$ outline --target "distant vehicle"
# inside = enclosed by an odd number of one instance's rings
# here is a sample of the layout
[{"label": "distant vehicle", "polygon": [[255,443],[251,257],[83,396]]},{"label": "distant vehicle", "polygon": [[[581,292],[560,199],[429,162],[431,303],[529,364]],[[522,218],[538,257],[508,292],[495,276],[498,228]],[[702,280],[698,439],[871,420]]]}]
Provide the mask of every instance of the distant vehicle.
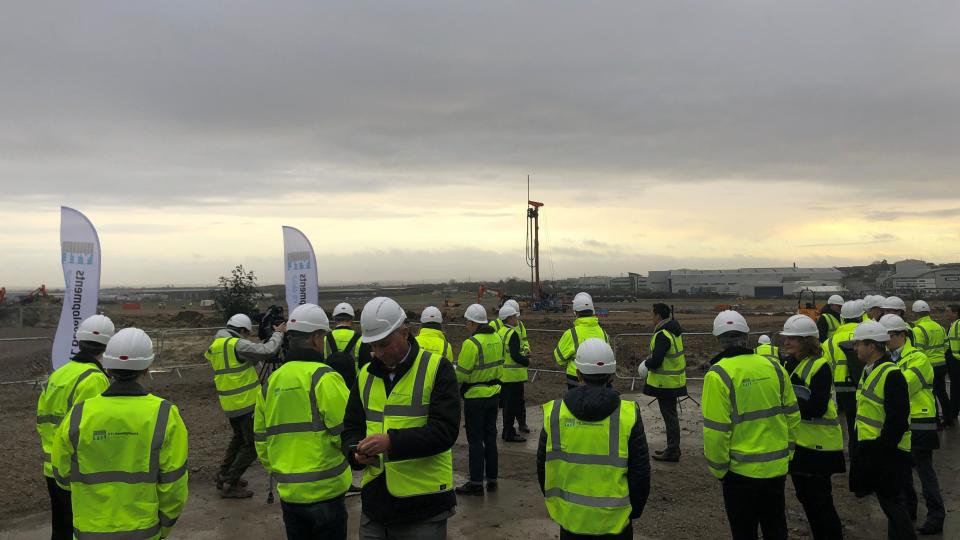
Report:
[{"label": "distant vehicle", "polygon": [[[805,315],[816,321],[819,316],[819,308],[816,303],[816,296],[814,291],[805,288],[798,291],[797,309],[796,313]],[[809,294],[808,302],[804,300],[805,293]]]}]

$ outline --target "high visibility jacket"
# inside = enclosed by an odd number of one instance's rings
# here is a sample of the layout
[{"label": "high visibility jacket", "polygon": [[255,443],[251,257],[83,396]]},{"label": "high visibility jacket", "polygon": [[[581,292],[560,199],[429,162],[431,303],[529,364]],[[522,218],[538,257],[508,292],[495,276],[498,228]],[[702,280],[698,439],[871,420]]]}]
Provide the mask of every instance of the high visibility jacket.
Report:
[{"label": "high visibility jacket", "polygon": [[604,330],[600,327],[598,317],[579,317],[575,319],[573,327],[563,333],[553,352],[553,356],[556,363],[565,369],[568,377],[576,379],[576,366],[574,361],[579,345],[589,338],[599,338],[609,343],[609,338]]},{"label": "high visibility jacket", "polygon": [[573,533],[591,535],[617,534],[628,526],[632,509],[627,478],[628,444],[630,433],[637,421],[637,407],[634,402],[623,400],[610,416],[600,421],[590,422],[576,418],[560,399],[543,404],[544,428],[546,440],[544,494],[549,516],[564,529]]},{"label": "high visibility jacket", "polygon": [[711,473],[720,479],[729,471],[752,478],[770,478],[786,475],[792,455],[800,419],[799,410],[793,388],[782,366],[776,362],[755,354],[748,354],[720,359],[705,375],[702,400],[702,411],[704,420],[704,453]]},{"label": "high visibility jacket", "polygon": [[60,485],[72,492],[73,523],[75,539],[122,538],[153,539],[167,536],[181,513],[188,496],[187,456],[188,452],[187,431],[175,404],[155,396],[147,394],[135,396],[94,397],[76,404],[64,420],[55,436],[53,457],[55,478]]},{"label": "high visibility jacket", "polygon": [[659,328],[650,339],[649,351],[653,352],[658,335],[663,335],[669,340],[670,346],[660,367],[655,369],[650,368],[645,384],[653,387],[669,389],[683,388],[686,384],[686,364],[682,336],[675,336],[664,328]]},{"label": "high visibility jacket", "polygon": [[927,356],[907,341],[902,348],[897,365],[901,370],[907,383],[910,397],[910,415],[911,419],[910,428],[914,431],[937,431],[935,398],[933,392],[934,375],[933,368]]},{"label": "high visibility jacket", "polygon": [[254,434],[257,453],[264,468],[273,473],[277,481],[278,494],[283,501],[302,504],[329,500],[344,495],[351,483],[349,464],[341,449],[340,435],[343,430],[343,420],[349,394],[342,377],[326,364],[313,361],[287,361],[272,374],[258,399],[254,419]]},{"label": "high visibility jacket", "polygon": [[937,367],[945,365],[946,334],[942,326],[927,315],[918,319],[913,326],[913,335],[916,348],[926,355],[933,367]]},{"label": "high visibility jacket", "polygon": [[[529,352],[530,349],[527,334],[527,330],[523,322],[518,319],[517,323],[514,327],[521,340],[521,350]],[[495,319],[488,324],[499,333],[506,325],[501,319]]]},{"label": "high visibility jacket", "polygon": [[452,347],[441,330],[430,328],[421,328],[415,339],[421,348],[432,353],[437,356],[445,358],[451,362],[455,360]]},{"label": "high visibility jacket", "polygon": [[[350,328],[342,327],[333,329],[330,334],[336,344],[337,352],[345,352],[354,358],[355,363],[357,362],[361,345],[360,332]],[[330,347],[326,339],[323,344],[325,348],[324,357],[328,357],[333,352]],[[345,350],[353,339],[356,336],[355,346],[350,350]]]},{"label": "high visibility jacket", "polygon": [[205,357],[210,363],[214,373],[214,381],[220,404],[227,417],[232,418],[248,414],[254,411],[256,401],[261,389],[259,379],[253,364],[239,361],[236,354],[236,344],[239,338],[230,337],[216,338],[205,353]]},{"label": "high visibility jacket", "polygon": [[[517,328],[504,325],[498,332],[502,342],[504,360],[503,371],[500,378],[501,382],[524,382],[528,380],[528,371],[527,366],[518,363],[512,355],[509,346],[509,342],[515,334],[519,338],[519,333]],[[521,341],[521,350],[522,348],[522,339]]]},{"label": "high visibility jacket", "polygon": [[837,316],[832,313],[825,313],[825,312],[820,314],[826,323],[827,329],[827,338],[832,337],[842,322]]},{"label": "high visibility jacket", "polygon": [[[807,419],[801,417],[801,421],[797,431],[797,445],[811,450],[822,451],[838,451],[843,449],[843,436],[838,417],[835,400],[831,392],[826,411],[822,417]],[[814,375],[820,371],[824,366],[830,367],[830,360],[822,356],[815,359],[807,358],[798,363],[791,374],[791,378],[796,375],[803,381],[803,385],[809,388]]]},{"label": "high visibility jacket", "polygon": [[851,339],[855,330],[859,323],[853,322],[851,323],[845,323],[838,327],[833,336],[821,344],[824,356],[831,362],[834,376],[834,382],[835,392],[839,394],[842,393],[855,392],[856,388],[856,383],[850,376],[848,361],[846,354],[840,346],[840,344]]},{"label": "high visibility jacket", "polygon": [[[366,435],[386,433],[391,429],[405,429],[426,426],[432,392],[441,358],[421,348],[409,369],[396,383],[387,397],[383,379],[369,374],[369,363],[362,368],[357,379],[366,420]],[[382,474],[386,474],[387,491],[394,497],[408,497],[446,492],[453,489],[452,451],[448,449],[440,453],[425,457],[394,461],[382,453],[377,465],[369,465],[364,469],[361,484],[365,485]]]},{"label": "high visibility jacket", "polygon": [[762,356],[766,357],[777,362],[781,362],[779,355],[779,348],[771,344],[758,344],[755,349],[755,353]]},{"label": "high visibility jacket", "polygon": [[[898,368],[891,362],[884,362],[875,366],[868,374],[866,370],[861,378],[856,392],[857,410],[855,425],[858,442],[874,440],[879,438],[886,416],[884,405],[885,382],[891,370]],[[899,449],[909,452],[911,448],[911,431],[907,430],[898,445]]]},{"label": "high visibility jacket", "polygon": [[492,397],[499,394],[504,364],[504,347],[499,334],[493,333],[476,333],[463,342],[455,367],[457,380],[465,387],[464,399]]},{"label": "high visibility jacket", "polygon": [[947,338],[949,347],[953,354],[954,358],[960,359],[960,318],[952,323]]},{"label": "high visibility jacket", "polygon": [[51,457],[54,435],[62,420],[75,404],[89,398],[99,396],[109,385],[109,380],[103,371],[95,364],[69,361],[51,374],[38,400],[36,429],[40,437],[43,455],[43,474],[47,477],[54,478]]}]

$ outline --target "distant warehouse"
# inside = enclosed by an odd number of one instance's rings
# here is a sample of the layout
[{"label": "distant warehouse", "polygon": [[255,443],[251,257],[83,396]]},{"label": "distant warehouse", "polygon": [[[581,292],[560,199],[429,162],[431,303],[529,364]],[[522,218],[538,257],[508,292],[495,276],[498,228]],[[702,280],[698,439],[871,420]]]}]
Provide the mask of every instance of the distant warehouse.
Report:
[{"label": "distant warehouse", "polygon": [[678,294],[719,294],[752,297],[770,298],[794,295],[799,290],[808,288],[823,294],[844,291],[841,283],[843,276],[839,269],[833,268],[805,268],[795,267],[746,268],[723,270],[707,270],[681,269],[649,272],[647,285],[651,291]]}]

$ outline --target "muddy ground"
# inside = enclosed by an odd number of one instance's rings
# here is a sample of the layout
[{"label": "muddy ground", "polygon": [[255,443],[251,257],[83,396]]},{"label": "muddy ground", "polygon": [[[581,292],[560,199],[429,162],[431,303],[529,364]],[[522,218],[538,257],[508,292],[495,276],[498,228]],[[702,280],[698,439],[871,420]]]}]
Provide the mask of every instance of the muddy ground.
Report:
[{"label": "muddy ground", "polygon": [[[166,335],[162,359],[147,387],[179,406],[190,433],[191,497],[187,511],[173,533],[176,538],[283,538],[279,506],[263,503],[266,480],[261,468],[255,465],[249,474],[257,495],[249,501],[220,501],[211,484],[230,430],[219,409],[208,367],[174,368],[202,361],[201,353],[211,335],[210,331]],[[557,529],[549,522],[535,478],[535,440],[540,421],[536,405],[561,395],[565,387],[563,375],[543,371],[527,387],[528,417],[535,432],[526,444],[506,445],[500,449],[501,492],[482,498],[461,498],[457,516],[450,523],[451,537],[478,538],[555,538]],[[729,537],[719,485],[708,472],[703,457],[699,408],[689,400],[682,410],[683,458],[679,464],[652,463],[652,493],[642,518],[633,524],[639,538]],[[0,384],[0,538],[45,538],[48,500],[40,466],[40,446],[35,430],[35,406],[40,386],[29,384]],[[850,538],[877,538],[885,535],[885,521],[874,498],[857,500],[846,490],[846,475],[834,476],[836,502]],[[960,538],[960,526],[953,523],[960,504],[960,430],[943,432],[943,448],[935,456],[948,512],[946,538]],[[0,343],[0,364],[6,372],[0,382],[43,376],[47,343]],[[556,369],[549,355],[560,333],[532,330],[559,330],[569,324],[569,316],[526,317],[534,353],[533,368]],[[617,380],[617,388],[640,403],[650,448],[664,447],[664,434],[658,411],[637,389],[631,393],[629,380]],[[686,341],[690,360],[691,394],[699,397],[699,367],[714,352],[710,337],[690,336]],[[609,335],[649,332],[649,316],[645,313],[613,313],[604,323]],[[649,337],[625,337],[618,339],[619,375],[628,376],[634,363],[644,357]],[[792,537],[809,538],[805,520],[788,479],[787,486],[788,517]],[[712,314],[689,314],[680,320],[691,331],[708,331]],[[462,433],[455,449],[455,470],[461,480],[466,470],[466,440]],[[772,329],[786,317],[779,316],[750,316],[751,325],[757,329]],[[51,335],[49,329],[6,329],[0,329],[0,337]],[[350,498],[351,534],[356,535],[357,498]],[[462,327],[450,326],[447,335],[454,344],[465,337]],[[131,318],[141,327],[155,327],[145,315]],[[194,325],[204,326],[209,322],[196,319]]]}]

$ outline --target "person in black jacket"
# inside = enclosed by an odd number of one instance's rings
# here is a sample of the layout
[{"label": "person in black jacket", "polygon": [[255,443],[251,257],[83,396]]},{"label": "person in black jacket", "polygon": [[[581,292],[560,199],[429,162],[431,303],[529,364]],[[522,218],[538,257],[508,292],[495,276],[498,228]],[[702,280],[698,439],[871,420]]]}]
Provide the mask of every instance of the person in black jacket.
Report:
[{"label": "person in black jacket", "polygon": [[[666,436],[666,449],[654,451],[653,459],[659,461],[678,462],[681,456],[680,443],[680,428],[678,410],[678,398],[688,395],[684,377],[673,376],[657,378],[653,371],[661,368],[671,348],[671,339],[679,341],[679,350],[683,349],[681,336],[683,331],[680,325],[671,315],[670,307],[663,303],[657,303],[652,306],[654,328],[653,345],[651,355],[644,363],[648,371],[647,379],[644,385],[643,393],[656,398],[664,421]],[[667,383],[672,380],[678,380],[679,387]],[[682,366],[685,370],[685,361]]]},{"label": "person in black jacket", "polygon": [[[452,363],[439,362],[433,388],[430,394],[426,424],[420,427],[389,430],[386,434],[367,433],[365,412],[358,383],[351,390],[345,415],[342,447],[354,470],[360,470],[383,454],[386,460],[398,461],[432,456],[450,450],[458,437],[461,411],[459,389]],[[454,514],[457,501],[452,484],[446,491],[409,497],[396,497],[387,490],[386,475],[386,470],[361,488],[361,537],[365,539],[394,538],[446,539],[446,520]],[[376,298],[368,303],[361,315],[361,327],[366,340],[369,334],[383,333],[383,337],[372,343],[374,359],[366,366],[370,376],[382,379],[387,396],[409,370],[421,350],[405,325],[405,313],[390,299]],[[371,306],[376,300],[387,306]],[[368,321],[368,308],[375,321]],[[383,315],[392,307],[396,313]]]},{"label": "person in black jacket", "polygon": [[[593,338],[585,341],[577,352],[578,379],[582,385],[568,390],[562,399],[563,413],[569,412],[575,419],[592,426],[603,422],[622,407],[635,407],[636,420],[631,430],[627,443],[627,457],[624,471],[604,467],[612,475],[608,478],[593,477],[597,484],[612,485],[622,480],[624,473],[629,493],[629,520],[638,519],[643,512],[650,490],[650,466],[647,442],[638,405],[634,402],[622,401],[618,393],[608,385],[616,367],[611,347],[601,340]],[[544,418],[545,426],[540,435],[537,454],[537,472],[540,489],[548,498],[548,510],[551,510],[550,494],[546,491],[547,479],[546,463],[548,458],[547,446],[548,438],[546,424],[551,420]],[[632,526],[629,522],[622,531],[605,534],[584,534],[568,530],[561,525],[560,540],[587,539],[593,540],[634,538]],[[605,355],[610,361],[594,362],[595,366],[582,369],[591,373],[603,370],[604,365],[610,369],[604,374],[583,374],[580,366],[589,362],[586,349],[597,349],[600,354],[589,354],[593,356]],[[599,529],[607,527],[601,519],[589,525]],[[589,507],[581,506],[573,511],[578,514],[589,513]],[[562,485],[563,479],[551,478],[550,485]],[[550,457],[563,461],[578,457],[573,455],[567,457]],[[565,423],[560,418],[555,427],[560,429]],[[561,399],[551,405],[559,409]],[[551,516],[556,521],[562,521],[551,511]],[[557,438],[560,433],[552,432],[551,437]],[[583,471],[592,475],[595,471]],[[583,518],[571,520],[583,522]],[[569,450],[563,454],[575,453]]]},{"label": "person in black jacket", "polygon": [[841,309],[844,302],[843,298],[838,295],[832,295],[821,309],[820,314],[816,321],[819,335],[819,342],[824,343],[841,324]]},{"label": "person in black jacket", "polygon": [[504,344],[504,355],[505,359],[504,370],[501,380],[501,402],[503,418],[502,439],[507,442],[519,443],[526,442],[526,438],[517,433],[517,426],[521,429],[526,428],[526,418],[524,400],[524,387],[526,379],[527,368],[530,364],[529,351],[523,349],[520,334],[513,330],[518,324],[518,312],[510,305],[506,305],[500,309],[499,318],[504,326],[497,332],[504,336],[510,335]]},{"label": "person in black jacket", "polygon": [[956,426],[958,415],[960,415],[960,304],[952,304],[948,306],[950,312],[952,324],[948,330],[945,357],[948,376],[951,382],[950,402],[953,410],[943,412],[943,428],[952,428]]},{"label": "person in black jacket", "polygon": [[[903,486],[912,473],[909,451],[898,447],[909,431],[910,407],[908,386],[902,373],[893,361],[886,347],[889,337],[884,326],[878,322],[868,321],[858,326],[853,338],[858,360],[865,365],[858,390],[857,444],[853,450],[849,480],[850,490],[860,498],[875,493],[882,509],[888,520],[888,535],[889,539],[908,540],[916,538],[912,522],[903,495]],[[865,425],[879,420],[866,417],[866,400],[878,401],[869,394],[879,395],[883,410],[882,426],[878,436],[874,437],[861,432],[861,422]],[[887,369],[887,373],[882,394],[864,384],[870,380],[870,374],[876,369]],[[889,368],[885,368],[883,364],[894,364]]]}]

